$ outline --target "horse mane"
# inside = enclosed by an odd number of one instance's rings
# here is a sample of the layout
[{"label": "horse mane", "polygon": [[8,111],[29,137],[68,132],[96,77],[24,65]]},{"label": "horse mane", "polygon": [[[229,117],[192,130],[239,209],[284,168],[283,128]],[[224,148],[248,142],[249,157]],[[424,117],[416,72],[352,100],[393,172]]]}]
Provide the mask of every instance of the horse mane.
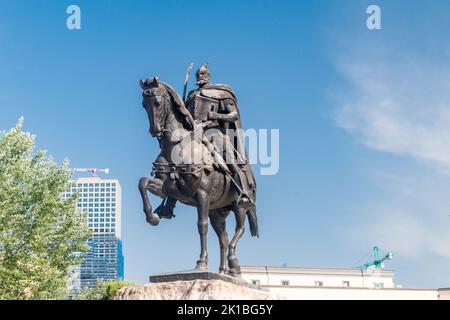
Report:
[{"label": "horse mane", "polygon": [[177,107],[185,107],[185,105],[183,101],[175,89],[168,84],[161,81],[160,80],[160,84],[169,92],[169,94],[177,105],[179,106]]},{"label": "horse mane", "polygon": [[175,89],[168,84],[161,81],[160,80],[159,84],[166,89],[169,94],[169,95],[177,106],[174,110],[180,117],[181,115],[182,122],[185,129],[189,129],[189,125],[185,115],[182,113],[184,112],[189,114],[190,112],[186,109],[185,104]]}]

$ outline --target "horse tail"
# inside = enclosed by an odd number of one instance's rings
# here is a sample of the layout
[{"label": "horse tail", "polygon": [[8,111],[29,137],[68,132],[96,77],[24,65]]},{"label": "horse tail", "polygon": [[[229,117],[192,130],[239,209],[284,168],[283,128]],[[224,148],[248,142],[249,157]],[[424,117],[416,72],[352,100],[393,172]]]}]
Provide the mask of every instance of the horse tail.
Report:
[{"label": "horse tail", "polygon": [[253,206],[253,207],[246,212],[246,213],[248,217],[251,234],[254,237],[259,237],[259,233],[258,226],[256,211],[256,206]]}]

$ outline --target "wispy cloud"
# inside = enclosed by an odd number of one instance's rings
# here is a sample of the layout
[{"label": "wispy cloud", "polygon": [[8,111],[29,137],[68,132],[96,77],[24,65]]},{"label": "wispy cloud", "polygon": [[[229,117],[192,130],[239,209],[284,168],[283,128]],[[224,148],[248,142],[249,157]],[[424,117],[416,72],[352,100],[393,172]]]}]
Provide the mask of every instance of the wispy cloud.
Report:
[{"label": "wispy cloud", "polygon": [[339,126],[355,135],[359,141],[369,147],[382,151],[408,156],[432,166],[437,169],[446,171],[450,174],[450,60],[445,63],[435,63],[414,58],[394,59],[390,61],[383,58],[382,60],[365,56],[363,62],[356,59],[343,61],[339,64],[339,68],[352,87],[347,100],[343,100],[335,115],[336,122]]},{"label": "wispy cloud", "polygon": [[[433,270],[435,264],[444,262],[450,264],[450,60],[436,60],[410,56],[401,56],[387,50],[382,54],[345,56],[336,66],[347,82],[347,86],[338,98],[338,106],[335,110],[334,119],[337,125],[348,132],[360,143],[366,147],[386,153],[397,155],[413,169],[399,172],[394,167],[375,168],[367,175],[385,191],[360,204],[359,215],[351,226],[346,230],[350,241],[365,239],[369,241],[376,241],[384,247],[394,251],[401,260],[397,263],[417,277],[424,279],[423,270]],[[433,285],[448,285],[450,272],[442,271],[440,284],[438,274]]]}]

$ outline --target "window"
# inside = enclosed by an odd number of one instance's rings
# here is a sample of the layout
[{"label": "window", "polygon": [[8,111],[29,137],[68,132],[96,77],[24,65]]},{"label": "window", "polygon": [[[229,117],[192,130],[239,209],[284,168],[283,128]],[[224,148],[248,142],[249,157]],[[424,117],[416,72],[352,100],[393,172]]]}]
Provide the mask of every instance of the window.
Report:
[{"label": "window", "polygon": [[345,287],[350,287],[350,281],[342,281],[342,286]]},{"label": "window", "polygon": [[284,286],[289,286],[289,281],[287,280],[281,280],[281,285]]},{"label": "window", "polygon": [[384,288],[384,283],[382,282],[378,282],[374,283],[374,288],[378,289],[383,288]]},{"label": "window", "polygon": [[315,286],[318,287],[323,287],[323,281],[315,281]]},{"label": "window", "polygon": [[256,279],[252,280],[251,279],[251,283],[255,285],[260,285],[260,280],[254,280]]}]

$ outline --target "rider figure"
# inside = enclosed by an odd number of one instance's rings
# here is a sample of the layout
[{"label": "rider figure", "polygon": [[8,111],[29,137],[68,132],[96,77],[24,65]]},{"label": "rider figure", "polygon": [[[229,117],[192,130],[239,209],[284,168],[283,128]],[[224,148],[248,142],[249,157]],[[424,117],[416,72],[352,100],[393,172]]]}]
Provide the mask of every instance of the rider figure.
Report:
[{"label": "rider figure", "polygon": [[190,92],[186,101],[186,107],[191,113],[195,121],[200,122],[209,122],[207,128],[217,128],[211,137],[211,141],[222,154],[234,179],[240,186],[241,190],[239,190],[242,202],[248,202],[249,188],[247,178],[243,170],[247,170],[248,163],[246,155],[241,122],[236,96],[230,87],[222,84],[210,84],[211,75],[207,64],[202,64],[196,73],[196,77],[198,88]]},{"label": "rider figure", "polygon": [[[239,204],[245,204],[250,202],[249,197],[249,183],[252,189],[254,185],[252,177],[248,171],[249,165],[247,160],[239,111],[236,97],[232,89],[228,86],[221,84],[210,84],[211,75],[207,64],[203,64],[196,73],[197,89],[190,91],[186,100],[185,104],[196,122],[200,122],[206,124],[206,137],[208,134],[208,129],[214,128],[213,134],[208,137],[210,141],[225,160],[228,168],[231,172],[234,180],[240,187]],[[159,213],[162,217],[171,218],[173,215],[173,210],[176,200],[169,198],[166,203],[161,205],[155,212]]]}]

